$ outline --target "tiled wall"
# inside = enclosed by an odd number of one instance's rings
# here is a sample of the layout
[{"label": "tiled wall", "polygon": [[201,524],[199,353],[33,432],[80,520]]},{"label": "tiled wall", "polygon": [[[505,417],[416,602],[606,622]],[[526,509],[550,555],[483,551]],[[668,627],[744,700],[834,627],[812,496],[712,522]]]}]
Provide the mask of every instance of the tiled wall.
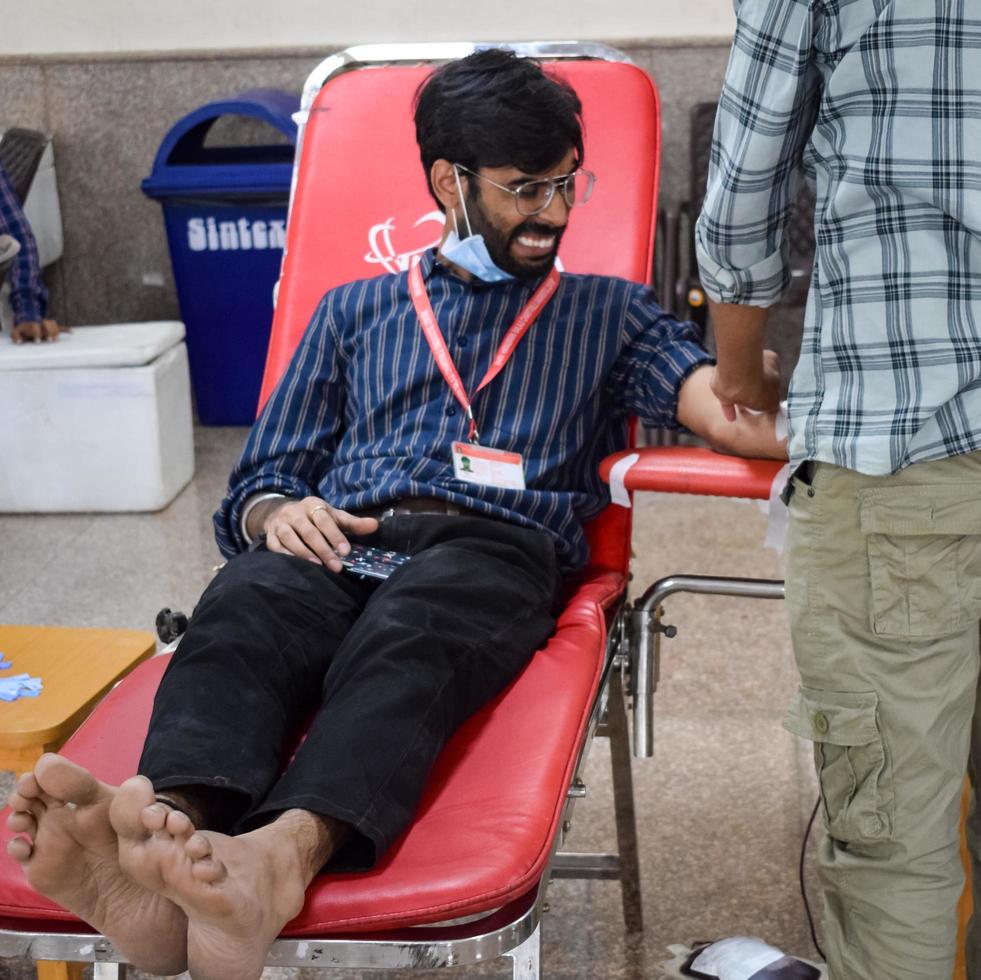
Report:
[{"label": "tiled wall", "polygon": [[[243,55],[106,57],[93,60],[64,58],[0,59],[0,127],[19,125],[50,131],[54,136],[65,240],[65,257],[48,271],[52,314],[65,323],[85,324],[177,317],[178,312],[159,204],[144,198],[138,184],[149,173],[160,140],[174,122],[198,105],[246,88],[273,87],[298,91],[310,70],[330,52],[326,50]],[[662,98],[663,140],[661,202],[677,202],[688,194],[688,113],[693,104],[718,98],[728,53],[724,44],[649,43],[625,46],[635,61],[655,78]]]}]

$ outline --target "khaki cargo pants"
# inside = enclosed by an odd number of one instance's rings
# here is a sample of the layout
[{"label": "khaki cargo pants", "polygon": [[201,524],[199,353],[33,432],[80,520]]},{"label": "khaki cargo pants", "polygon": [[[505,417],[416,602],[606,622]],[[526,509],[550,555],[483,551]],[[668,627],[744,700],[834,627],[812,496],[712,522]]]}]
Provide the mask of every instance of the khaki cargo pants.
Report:
[{"label": "khaki cargo pants", "polygon": [[[970,753],[972,782],[981,763],[981,725],[976,717],[981,607],[981,452],[914,465],[890,477],[869,477],[825,463],[815,464],[809,482],[793,477],[786,594],[802,687],[785,723],[790,730],[813,742],[827,832],[819,857],[826,898],[826,948],[831,980],[948,980],[953,972],[957,905],[963,882],[959,853],[960,798]],[[975,792],[969,822],[969,844],[974,857],[975,908],[981,910],[981,871],[978,867],[981,821]],[[981,933],[973,922],[968,937],[969,978],[981,980]]]}]

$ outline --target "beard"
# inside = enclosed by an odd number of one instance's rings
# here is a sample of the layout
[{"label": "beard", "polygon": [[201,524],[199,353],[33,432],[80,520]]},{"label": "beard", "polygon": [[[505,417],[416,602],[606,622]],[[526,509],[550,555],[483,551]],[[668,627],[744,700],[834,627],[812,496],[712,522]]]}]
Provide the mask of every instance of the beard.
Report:
[{"label": "beard", "polygon": [[[472,195],[468,193],[467,203],[473,234],[482,234],[491,258],[500,269],[518,279],[527,280],[539,278],[553,266],[566,226],[557,226],[536,221],[533,215],[509,232],[504,231],[496,226],[481,204],[478,193]],[[513,244],[522,234],[534,237],[555,237],[554,245],[548,253],[530,260],[515,259],[511,250]]]}]

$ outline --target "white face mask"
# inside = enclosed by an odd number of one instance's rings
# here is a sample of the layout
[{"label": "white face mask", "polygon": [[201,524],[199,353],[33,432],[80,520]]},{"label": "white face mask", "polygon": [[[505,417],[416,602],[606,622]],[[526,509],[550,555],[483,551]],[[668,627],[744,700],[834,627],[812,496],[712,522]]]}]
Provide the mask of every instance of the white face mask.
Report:
[{"label": "white face mask", "polygon": [[490,283],[511,280],[517,278],[496,265],[490,255],[482,234],[474,235],[470,223],[458,171],[454,164],[454,173],[467,229],[467,236],[461,240],[455,211],[451,212],[455,230],[450,232],[440,249],[442,256],[483,281]]}]

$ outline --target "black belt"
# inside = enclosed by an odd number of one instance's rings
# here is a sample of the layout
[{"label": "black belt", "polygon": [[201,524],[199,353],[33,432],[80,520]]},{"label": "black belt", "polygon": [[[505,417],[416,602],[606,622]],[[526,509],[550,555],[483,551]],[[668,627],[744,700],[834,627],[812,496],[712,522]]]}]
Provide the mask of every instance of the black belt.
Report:
[{"label": "black belt", "polygon": [[381,519],[398,516],[442,515],[471,516],[485,516],[474,510],[449,501],[433,498],[409,498],[358,510],[359,516]]}]

